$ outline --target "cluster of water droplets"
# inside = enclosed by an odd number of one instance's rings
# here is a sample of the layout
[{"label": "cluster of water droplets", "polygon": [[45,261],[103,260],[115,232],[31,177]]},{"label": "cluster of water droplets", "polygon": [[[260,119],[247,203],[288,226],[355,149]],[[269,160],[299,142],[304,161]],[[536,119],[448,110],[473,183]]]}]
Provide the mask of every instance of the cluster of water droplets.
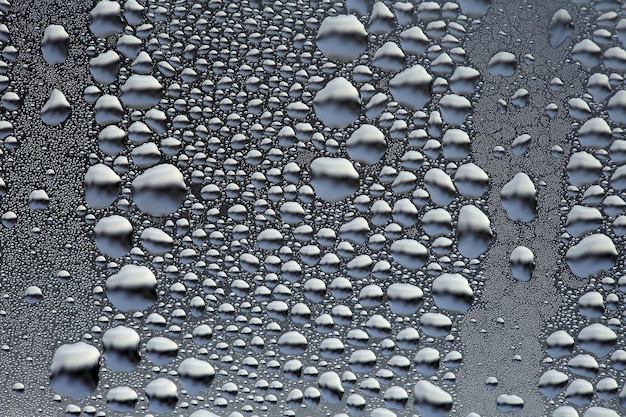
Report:
[{"label": "cluster of water droplets", "polygon": [[[579,289],[563,289],[564,304],[560,313],[547,325],[545,369],[538,382],[539,391],[551,401],[552,415],[561,417],[594,416],[619,416],[626,405],[626,393],[622,373],[625,368],[624,331],[621,321],[625,314],[623,298],[626,287],[626,281],[620,272],[623,261],[618,249],[624,246],[625,225],[623,190],[624,138],[622,125],[626,122],[626,105],[622,74],[626,67],[626,58],[624,30],[626,23],[619,2],[605,1],[590,3],[586,1],[573,1],[571,8],[558,10],[550,21],[551,46],[558,47],[566,41],[571,43],[571,64],[579,65],[586,78],[584,95],[569,98],[565,104],[572,126],[571,134],[572,148],[566,168],[566,195],[561,204],[564,229],[561,238],[564,248],[564,262],[575,276],[588,281]],[[563,82],[555,77],[548,87],[554,91],[563,88]],[[555,158],[563,156],[561,149],[553,149]],[[579,17],[586,16],[585,21],[574,21],[572,14]],[[558,106],[545,110],[549,116]],[[569,36],[576,31],[578,37]]]},{"label": "cluster of water droplets", "polygon": [[[453,408],[454,369],[463,363],[453,321],[479,296],[482,278],[479,260],[494,236],[482,199],[489,186],[487,174],[471,160],[471,113],[481,74],[468,63],[461,41],[489,8],[486,1],[394,3],[349,0],[345,2],[219,1],[170,3],[100,0],[91,11],[90,30],[95,39],[86,51],[94,83],[84,89],[84,100],[93,106],[93,132],[98,149],[89,155],[90,166],[84,177],[85,203],[76,210],[91,230],[99,252],[94,264],[103,272],[92,293],[102,306],[102,316],[80,342],[60,346],[53,357],[50,379],[57,394],[78,398],[101,392],[109,409],[126,413],[139,407],[159,414],[187,408],[197,417],[213,412],[295,415],[299,408],[341,409],[355,416],[369,409],[373,415],[390,416],[412,407],[423,416],[447,415]],[[48,63],[60,62],[67,51],[67,34],[57,25],[46,28],[41,50]],[[71,110],[61,91],[55,89],[40,114],[45,124],[62,124]],[[503,205],[516,208],[527,200],[524,179],[515,178],[502,192]],[[488,71],[506,71],[506,57],[495,57]],[[506,410],[509,399],[498,398],[499,407]]]},{"label": "cluster of water droplets", "polygon": [[[0,120],[0,140],[5,151],[9,152],[15,149],[19,146],[19,140],[15,132],[14,124],[16,117],[17,111],[20,107],[21,99],[19,92],[14,91],[14,87],[11,80],[8,75],[17,57],[17,48],[11,44],[11,35],[9,27],[4,23],[0,23],[0,53],[1,57],[0,64],[0,101],[0,105],[3,111]],[[12,227],[15,223],[18,215],[13,211],[9,210],[2,214],[1,220],[4,227]],[[0,22],[4,22],[6,15],[10,13],[11,9],[11,5],[8,0],[0,1]],[[8,190],[8,186],[2,177],[0,177],[0,196],[4,196]],[[34,191],[36,197],[39,190]],[[0,151],[0,156],[2,156],[2,151]]]},{"label": "cluster of water droplets", "polygon": [[[100,0],[91,8],[87,54],[92,83],[84,89],[84,100],[92,110],[90,162],[84,177],[84,204],[75,209],[99,251],[93,262],[100,276],[92,292],[102,314],[79,341],[58,346],[50,363],[50,383],[59,401],[70,396],[86,406],[68,404],[65,415],[145,412],[186,414],[194,417],[317,414],[389,417],[411,413],[432,417],[455,413],[455,370],[462,365],[464,348],[455,324],[480,296],[485,276],[480,264],[494,237],[485,197],[490,185],[487,173],[472,160],[473,109],[482,85],[480,70],[499,77],[515,76],[519,57],[505,50],[493,55],[484,69],[473,66],[462,45],[489,9],[491,1],[426,2],[380,1],[177,1],[173,3]],[[564,289],[564,310],[547,325],[545,369],[537,382],[540,393],[549,398],[553,416],[617,417],[626,400],[622,371],[626,366],[621,321],[626,280],[619,271],[626,227],[624,188],[626,100],[622,74],[626,68],[626,22],[617,1],[575,1],[571,8],[557,11],[548,24],[550,43],[555,49],[572,41],[571,60],[588,73],[587,93],[563,103],[572,122],[572,149],[566,169],[567,197],[563,201],[563,260],[575,276],[589,280],[583,289]],[[19,146],[13,123],[23,99],[5,75],[17,56],[6,25],[0,24],[1,139],[7,152]],[[536,218],[539,181],[520,171],[498,190],[501,204],[510,220],[527,224]],[[62,25],[49,25],[44,29],[40,52],[48,66],[62,64],[68,57],[70,37]],[[64,126],[73,109],[58,84],[38,112],[45,126]],[[519,281],[532,281],[536,255],[524,245],[510,251],[510,274]],[[496,104],[501,113],[530,104],[530,91],[521,87]],[[511,392],[497,396],[496,407],[503,412],[522,410],[525,399]],[[28,206],[33,210],[47,210],[51,199],[43,188],[30,191]],[[527,133],[512,139],[511,154],[524,156],[534,139]],[[36,304],[46,295],[34,284],[24,291],[24,301]],[[15,211],[2,214],[2,225],[10,228],[18,221]],[[559,104],[549,103],[544,110],[550,119],[558,117]],[[555,77],[547,87],[557,92],[564,83]],[[593,15],[593,22],[575,23],[574,16]],[[56,277],[64,283],[71,274],[64,269]],[[499,145],[492,150],[495,158],[506,151]],[[564,150],[556,145],[552,156],[561,157]],[[10,4],[3,0],[0,11],[7,14]],[[488,389],[499,383],[490,377]],[[0,194],[7,190],[0,178]]]}]

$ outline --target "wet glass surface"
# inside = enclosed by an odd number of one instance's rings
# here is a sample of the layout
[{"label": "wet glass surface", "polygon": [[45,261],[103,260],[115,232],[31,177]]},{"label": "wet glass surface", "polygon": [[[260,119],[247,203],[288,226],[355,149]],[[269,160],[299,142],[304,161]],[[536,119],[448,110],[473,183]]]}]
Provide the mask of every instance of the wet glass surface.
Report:
[{"label": "wet glass surface", "polygon": [[618,417],[626,414],[625,275],[626,191],[626,6],[618,0],[459,0],[455,1],[381,0],[104,0],[68,2],[0,0],[0,399],[0,416],[27,416],[356,417],[447,416]]}]

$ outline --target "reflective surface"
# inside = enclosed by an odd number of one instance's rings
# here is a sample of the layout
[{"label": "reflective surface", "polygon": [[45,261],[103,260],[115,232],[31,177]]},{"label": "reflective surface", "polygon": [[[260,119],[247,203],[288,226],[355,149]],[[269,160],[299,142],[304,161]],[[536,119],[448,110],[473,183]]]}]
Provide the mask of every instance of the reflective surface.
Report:
[{"label": "reflective surface", "polygon": [[608,417],[624,415],[626,406],[623,254],[625,229],[626,145],[622,128],[626,120],[626,19],[622,3],[613,0],[540,2],[483,0],[435,1],[203,1],[101,0],[91,3],[37,4],[0,0],[0,215],[0,292],[0,415],[128,416],[177,415],[198,417],[281,416],[487,416]]}]

